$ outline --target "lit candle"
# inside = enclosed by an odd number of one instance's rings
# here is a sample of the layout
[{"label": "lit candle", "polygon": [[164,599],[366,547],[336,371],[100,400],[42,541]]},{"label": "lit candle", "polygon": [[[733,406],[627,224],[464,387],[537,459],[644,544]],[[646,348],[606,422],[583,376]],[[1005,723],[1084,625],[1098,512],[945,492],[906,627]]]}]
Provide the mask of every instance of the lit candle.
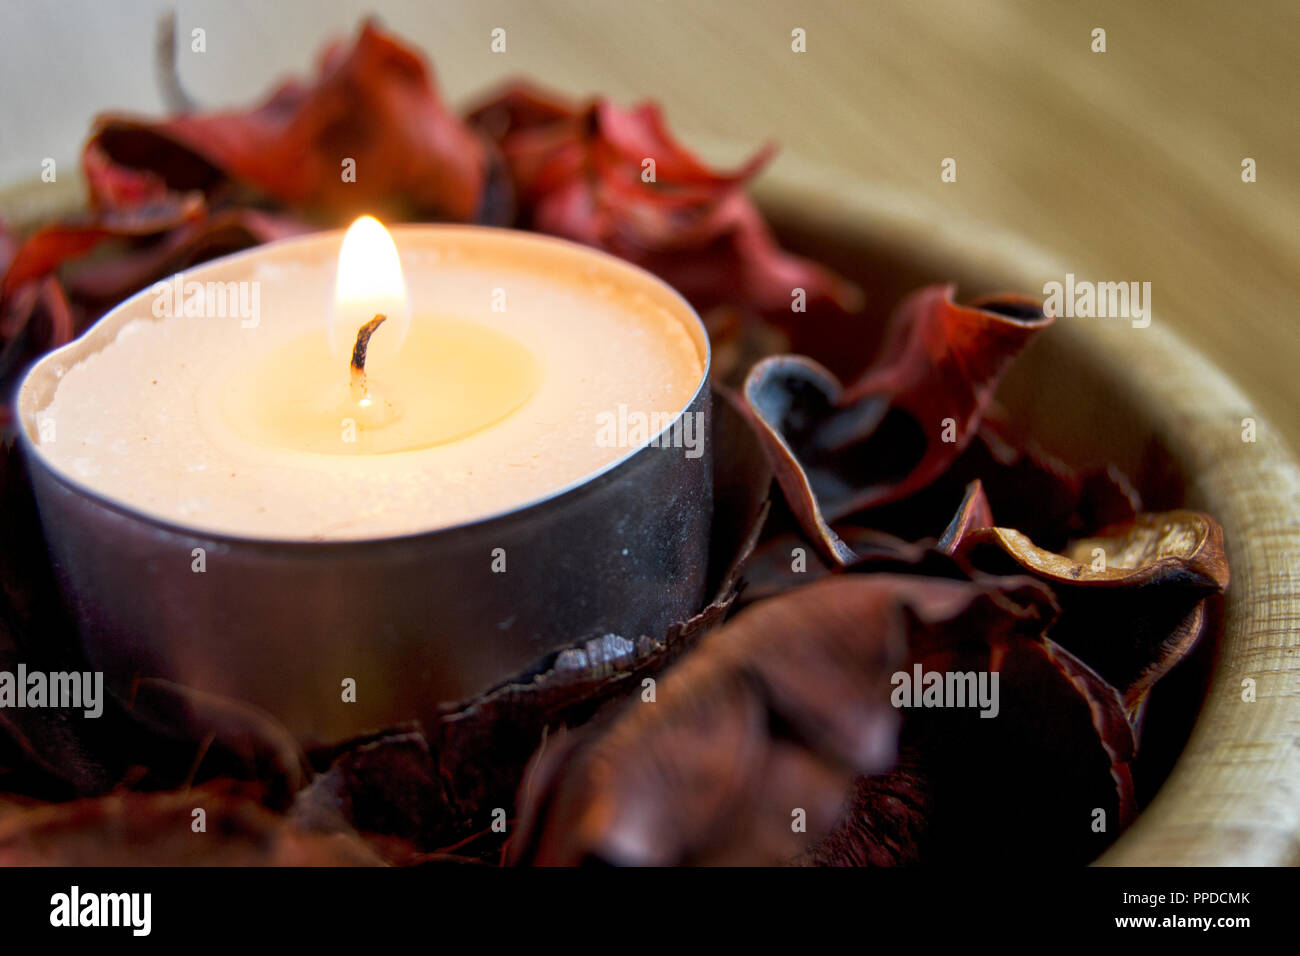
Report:
[{"label": "lit candle", "polygon": [[712,503],[707,339],[698,317],[675,291],[645,271],[575,244],[518,232],[462,226],[410,226],[394,230],[395,244],[374,220],[362,220],[344,239],[337,233],[275,243],[204,265],[123,302],[74,342],[40,359],[20,388],[21,437],[53,562],[89,658],[115,694],[129,698],[139,678],[154,677],[258,705],[307,741],[331,741],[415,718],[437,720],[439,701],[464,700],[530,670],[556,650],[594,637],[660,635],[698,611],[705,597]]},{"label": "lit candle", "polygon": [[328,322],[260,355],[248,368],[227,367],[212,375],[198,399],[210,433],[220,436],[236,455],[240,439],[271,452],[357,455],[417,451],[471,435],[514,412],[536,392],[541,374],[532,353],[514,336],[480,322],[426,312],[412,327],[409,301],[396,247],[386,230],[374,218],[362,217],[348,230],[339,253],[335,298]]},{"label": "lit candle", "polygon": [[[113,500],[169,522],[225,534],[286,539],[381,537],[430,530],[510,510],[579,482],[631,451],[599,438],[601,417],[626,409],[651,419],[679,414],[699,388],[705,359],[689,307],[659,282],[608,257],[538,237],[465,227],[424,227],[399,231],[406,268],[388,231],[366,216],[344,237],[300,241],[219,262],[121,306],[128,314],[113,342],[65,369],[44,416],[57,423],[57,440],[40,443],[51,464]],[[381,317],[365,343],[364,371],[351,366],[359,335]],[[220,289],[226,308],[209,309]]]}]

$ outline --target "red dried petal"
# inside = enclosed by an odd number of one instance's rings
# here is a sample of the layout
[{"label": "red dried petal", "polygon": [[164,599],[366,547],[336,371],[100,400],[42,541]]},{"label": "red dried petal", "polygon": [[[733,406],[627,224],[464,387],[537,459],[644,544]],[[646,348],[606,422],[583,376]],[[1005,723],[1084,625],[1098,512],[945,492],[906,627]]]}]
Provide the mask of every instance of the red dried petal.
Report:
[{"label": "red dried petal", "polygon": [[0,283],[0,306],[28,282],[48,275],[66,261],[84,255],[109,238],[131,238],[153,236],[201,217],[205,208],[202,197],[195,194],[180,195],[170,194],[156,202],[128,209],[109,210],[44,227],[32,234],[14,253]]},{"label": "red dried petal", "polygon": [[[397,208],[462,221],[473,219],[483,191],[487,161],[482,143],[441,101],[428,64],[419,53],[367,21],[351,48],[336,46],[326,51],[313,82],[287,82],[253,110],[182,115],[159,122],[111,115],[99,119],[86,150],[85,168],[94,203],[109,207],[157,194],[159,188],[213,190],[226,181],[248,186],[286,205],[344,213]],[[355,160],[356,181],[343,181],[343,160]]]},{"label": "red dried petal", "polygon": [[69,290],[80,300],[110,306],[159,280],[202,261],[264,243],[305,233],[312,227],[291,217],[248,208],[227,208],[182,224],[154,243],[98,261],[78,263],[69,267],[66,280]]},{"label": "red dried petal", "polygon": [[[851,312],[861,307],[861,290],[815,263],[783,252],[743,188],[771,156],[771,148],[763,149],[736,171],[717,172],[704,164],[669,135],[658,107],[648,102],[626,110],[602,98],[580,106],[533,88],[515,86],[471,112],[470,119],[498,142],[511,172],[526,222],[533,228],[601,248],[659,274],[703,310],[722,304],[751,305],[759,309],[790,311],[794,289],[803,288],[809,307],[820,303]],[[644,181],[646,159],[655,161],[655,180]]]},{"label": "red dried petal", "polygon": [[743,394],[789,504],[807,534],[829,558],[844,565],[853,559],[830,528],[830,522],[859,511],[897,501],[931,484],[945,472],[974,437],[998,381],[1015,354],[1051,320],[1035,302],[1008,296],[965,308],[951,301],[951,286],[933,286],[912,295],[897,310],[880,357],[858,382],[846,388],[821,365],[801,356],[775,356],[757,363],[747,377]]}]

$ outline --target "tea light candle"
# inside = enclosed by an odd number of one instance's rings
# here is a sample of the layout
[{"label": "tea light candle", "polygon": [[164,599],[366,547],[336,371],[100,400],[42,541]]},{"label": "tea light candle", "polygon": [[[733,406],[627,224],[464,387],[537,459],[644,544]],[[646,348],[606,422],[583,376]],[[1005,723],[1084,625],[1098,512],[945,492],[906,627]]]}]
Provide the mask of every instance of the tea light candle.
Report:
[{"label": "tea light candle", "polygon": [[[697,315],[673,289],[641,269],[573,243],[520,232],[464,226],[406,226],[387,234],[372,220],[351,231],[286,240],[205,264],[121,303],[78,339],[37,361],[19,389],[20,436],[53,565],[90,662],[115,696],[130,698],[139,678],[153,677],[257,705],[309,743],[333,741],[413,719],[439,720],[440,702],[464,701],[547,661],[548,654],[595,637],[660,635],[698,611],[706,598],[712,495],[707,336]],[[369,330],[363,369],[354,370],[359,330]],[[667,424],[684,446],[657,433]]]},{"label": "tea light candle", "polygon": [[[37,440],[51,467],[104,498],[170,524],[215,534],[294,541],[375,538],[421,533],[510,511],[587,481],[633,450],[598,440],[600,415],[628,410],[662,418],[680,413],[700,387],[705,360],[688,305],[650,277],[598,252],[502,230],[450,226],[397,228],[396,243],[376,220],[365,218],[346,235],[266,246],[169,281],[119,307],[128,312],[112,340],[59,371],[57,389],[39,417],[53,423]],[[377,314],[384,317],[368,340],[362,387],[349,365],[358,334]]]}]

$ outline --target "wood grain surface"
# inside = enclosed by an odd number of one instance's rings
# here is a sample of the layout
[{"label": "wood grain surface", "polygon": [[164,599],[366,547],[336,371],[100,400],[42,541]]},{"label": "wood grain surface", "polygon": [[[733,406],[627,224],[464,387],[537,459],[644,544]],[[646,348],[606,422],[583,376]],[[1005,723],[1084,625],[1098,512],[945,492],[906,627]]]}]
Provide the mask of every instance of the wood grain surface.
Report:
[{"label": "wood grain surface", "polygon": [[[1295,314],[1300,281],[1300,79],[1300,5],[1291,0],[1244,3],[1029,0],[623,0],[370,0],[126,0],[119,2],[16,0],[6,6],[0,54],[0,179],[12,182],[36,177],[45,155],[72,161],[93,113],[109,108],[160,111],[151,65],[156,18],[175,7],[181,33],[206,29],[206,53],[182,52],[179,72],[193,95],[204,104],[229,105],[257,98],[275,78],[307,69],[326,38],[352,30],[368,10],[427,51],[448,98],[461,105],[508,76],[524,75],[576,94],[606,93],[623,101],[656,97],[688,144],[708,135],[736,146],[709,154],[719,162],[739,159],[745,146],[776,140],[784,150],[772,173],[791,158],[813,159],[845,180],[867,182],[1027,237],[1082,278],[1150,281],[1161,323],[1176,330],[1223,369],[1293,446],[1300,447],[1300,323]],[[507,29],[507,52],[492,54],[488,37],[495,26]],[[940,183],[939,164],[945,156],[957,159],[957,182]],[[1092,28],[1107,30],[1107,52],[1090,52]],[[1241,182],[1242,158],[1257,160],[1258,182]],[[790,51],[793,28],[807,30],[807,53]]]}]

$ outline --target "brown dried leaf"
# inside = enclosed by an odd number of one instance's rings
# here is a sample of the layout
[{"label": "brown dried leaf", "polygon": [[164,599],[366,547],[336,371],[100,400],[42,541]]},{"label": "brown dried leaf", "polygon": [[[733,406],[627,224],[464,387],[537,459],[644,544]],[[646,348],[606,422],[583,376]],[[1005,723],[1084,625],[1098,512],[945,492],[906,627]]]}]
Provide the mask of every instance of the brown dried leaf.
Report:
[{"label": "brown dried leaf", "polygon": [[76,263],[66,269],[66,283],[70,293],[80,301],[102,307],[111,306],[158,280],[198,263],[264,243],[303,234],[312,227],[292,216],[239,207],[215,210],[202,217],[177,226],[157,241],[103,259]]},{"label": "brown dried leaf", "polygon": [[295,793],[305,785],[310,773],[305,756],[296,738],[279,721],[257,708],[241,701],[156,678],[136,680],[130,705],[131,715],[144,726],[174,739],[197,743],[197,759],[224,762],[222,767],[229,775],[257,781],[265,786],[267,803],[280,807],[287,806]]},{"label": "brown dried leaf", "polygon": [[927,487],[900,500],[856,514],[853,520],[909,540],[935,535],[934,515],[945,513],[964,496],[971,482],[978,480],[998,524],[1018,529],[1046,548],[1061,547],[1069,539],[1092,533],[1108,525],[1128,520],[1141,510],[1141,499],[1127,478],[1114,466],[1074,468],[1023,436],[1012,437],[1005,425],[993,417],[999,413],[989,409],[969,447],[951,463],[947,471]]},{"label": "brown dried leaf", "polygon": [[1178,511],[1142,515],[1093,537],[1073,541],[1059,555],[1037,547],[1027,536],[1008,528],[991,528],[973,533],[962,542],[962,555],[974,565],[991,573],[1028,573],[1052,586],[1063,614],[1051,633],[1052,638],[1086,662],[1123,693],[1126,707],[1135,711],[1145,693],[1196,646],[1206,627],[1205,599],[1223,592],[1230,582],[1221,529],[1213,519],[1198,512]]},{"label": "brown dried leaf", "polygon": [[1141,587],[1156,583],[1168,583],[1209,592],[1226,589],[1229,577],[1220,525],[1207,515],[1192,510],[1142,514],[1129,522],[1098,535],[1071,542],[1060,555],[1037,547],[1027,536],[1011,528],[987,528],[970,535],[964,547],[968,550],[994,545],[1008,554],[1024,571],[1049,581],[1082,585],[1125,587]]},{"label": "brown dried leaf", "polygon": [[[510,851],[515,862],[574,863],[593,858],[618,863],[768,863],[788,860],[809,849],[836,817],[825,809],[841,803],[855,772],[886,769],[891,762],[897,714],[888,701],[889,674],[901,663],[908,636],[933,631],[933,640],[978,629],[979,623],[995,619],[1014,632],[1042,629],[1037,608],[1012,604],[995,588],[967,582],[876,574],[836,576],[753,606],[707,640],[660,681],[655,703],[630,703],[603,726],[591,726],[537,753],[522,798],[521,824]],[[791,833],[791,814],[797,807],[807,812],[807,833]]]},{"label": "brown dried leaf", "polygon": [[[766,539],[745,564],[744,585],[739,606],[747,606],[830,576],[843,569],[837,564],[827,563],[803,535],[796,533],[780,533]],[[925,559],[927,550],[926,543],[909,543],[872,529],[841,524],[834,532],[854,553],[853,567],[869,565],[876,570],[896,570],[905,565],[919,566]]]},{"label": "brown dried leaf", "polygon": [[[1095,858],[1136,815],[1132,770],[1134,735],[1116,691],[1061,647],[993,618],[958,631],[913,635],[913,667],[944,673],[997,670],[999,678],[998,716],[984,720],[975,709],[916,708],[905,711],[901,767],[888,774],[859,780],[842,818],[830,835],[801,861],[822,865],[968,865],[972,859],[997,859],[1000,866],[1081,864]],[[1101,819],[1105,830],[1093,829]]]},{"label": "brown dried leaf", "polygon": [[[84,255],[105,240],[111,238],[154,236],[201,217],[205,209],[202,196],[189,193],[165,195],[147,204],[124,209],[109,209],[82,215],[38,229],[16,249],[0,283],[0,305],[27,283],[48,275],[63,262]],[[3,334],[8,338],[16,330],[6,329]]]},{"label": "brown dried leaf", "polygon": [[436,847],[447,826],[446,793],[425,737],[417,726],[411,726],[349,748],[337,757],[326,772],[319,775],[296,796],[291,816],[304,826],[317,831],[358,832],[389,862],[410,862],[419,856],[420,850]]},{"label": "brown dried leaf", "polygon": [[940,538],[937,545],[938,549],[947,554],[956,554],[965,539],[974,532],[993,525],[993,512],[980,480],[976,479],[967,486],[966,492],[955,516]]},{"label": "brown dried leaf", "polygon": [[1035,301],[1007,296],[961,307],[952,300],[952,286],[932,286],[913,294],[897,309],[879,359],[855,384],[845,387],[821,365],[801,356],[775,356],[757,363],[747,376],[743,394],[789,505],[809,537],[827,558],[843,565],[853,562],[852,550],[831,531],[830,523],[850,514],[900,500],[934,482],[971,442],[1003,371],[1029,339],[1052,321]]}]

